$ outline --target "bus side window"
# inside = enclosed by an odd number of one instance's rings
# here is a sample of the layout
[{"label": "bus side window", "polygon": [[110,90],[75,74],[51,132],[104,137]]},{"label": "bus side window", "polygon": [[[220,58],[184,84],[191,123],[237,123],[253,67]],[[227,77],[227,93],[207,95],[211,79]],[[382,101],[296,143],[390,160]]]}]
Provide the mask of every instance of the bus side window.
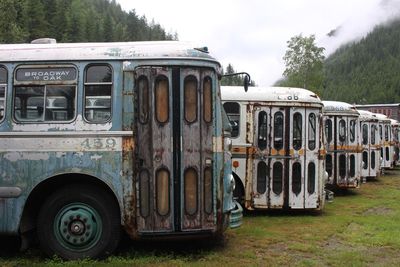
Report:
[{"label": "bus side window", "polygon": [[374,145],[376,141],[376,125],[371,125],[371,144],[372,144]]},{"label": "bus side window", "polygon": [[0,121],[4,118],[5,112],[5,95],[7,84],[7,71],[4,67],[0,67]]},{"label": "bus side window", "polygon": [[104,122],[108,121],[111,117],[111,102],[112,80],[112,70],[110,66],[106,65],[91,65],[86,69],[85,84],[85,107],[84,116],[87,121],[95,123]]},{"label": "bus side window", "polygon": [[234,138],[239,136],[240,124],[240,107],[239,103],[233,102],[227,102],[223,104],[223,106],[224,108],[230,121],[230,122],[232,129],[231,137]]},{"label": "bus side window", "polygon": [[267,137],[268,139],[267,129],[268,125],[267,124],[267,113],[264,111],[260,111],[258,117],[258,147],[262,150],[266,149],[267,145]]}]

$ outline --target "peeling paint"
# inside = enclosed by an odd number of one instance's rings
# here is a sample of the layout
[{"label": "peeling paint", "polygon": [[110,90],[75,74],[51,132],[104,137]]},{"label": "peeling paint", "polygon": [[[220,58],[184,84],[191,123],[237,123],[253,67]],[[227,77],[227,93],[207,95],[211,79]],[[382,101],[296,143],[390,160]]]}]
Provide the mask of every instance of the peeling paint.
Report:
[{"label": "peeling paint", "polygon": [[4,158],[12,162],[15,162],[21,160],[28,160],[35,161],[44,160],[48,160],[49,158],[49,154],[47,153],[35,153],[29,152],[31,153],[19,152],[9,152],[4,154]]},{"label": "peeling paint", "polygon": [[94,155],[90,157],[92,161],[93,160],[100,160],[103,156],[97,154],[95,155]]}]

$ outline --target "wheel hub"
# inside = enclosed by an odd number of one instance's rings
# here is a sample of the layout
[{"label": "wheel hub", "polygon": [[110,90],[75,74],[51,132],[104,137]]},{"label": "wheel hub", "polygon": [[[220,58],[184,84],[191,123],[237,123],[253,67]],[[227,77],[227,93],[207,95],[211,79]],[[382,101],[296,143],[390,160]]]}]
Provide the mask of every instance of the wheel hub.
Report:
[{"label": "wheel hub", "polygon": [[59,212],[56,218],[54,226],[55,235],[62,245],[73,250],[89,248],[96,244],[100,237],[101,233],[101,219],[96,210],[84,204],[76,203],[77,204],[72,204],[65,207]]}]

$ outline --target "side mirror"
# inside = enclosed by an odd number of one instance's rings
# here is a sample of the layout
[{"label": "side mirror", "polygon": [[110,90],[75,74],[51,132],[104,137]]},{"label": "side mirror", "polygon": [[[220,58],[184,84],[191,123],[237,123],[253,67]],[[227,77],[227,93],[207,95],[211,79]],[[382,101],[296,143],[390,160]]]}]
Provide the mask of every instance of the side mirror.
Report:
[{"label": "side mirror", "polygon": [[247,73],[244,78],[244,89],[246,93],[248,90],[248,88],[250,84],[250,77]]}]

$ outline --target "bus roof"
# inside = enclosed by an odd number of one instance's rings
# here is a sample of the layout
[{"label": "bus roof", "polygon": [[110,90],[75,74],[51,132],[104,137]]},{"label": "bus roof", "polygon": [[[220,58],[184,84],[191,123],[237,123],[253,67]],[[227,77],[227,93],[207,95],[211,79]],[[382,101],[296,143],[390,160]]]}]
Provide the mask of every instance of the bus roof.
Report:
[{"label": "bus roof", "polygon": [[99,43],[58,43],[36,44],[8,44],[0,45],[0,62],[25,62],[36,61],[73,60],[121,60],[144,59],[201,59],[216,62],[218,61],[210,55],[205,47],[201,48],[194,48],[194,46],[186,42],[172,41],[156,41],[154,42],[121,42]]},{"label": "bus roof", "polygon": [[358,111],[355,107],[354,105],[344,102],[336,101],[322,101],[324,106],[323,111],[324,114],[338,115],[339,114],[346,115],[359,116],[359,112]]},{"label": "bus roof", "polygon": [[300,88],[278,87],[249,87],[247,93],[242,86],[221,86],[221,97],[223,101],[241,101],[264,102],[278,102],[281,104],[288,103],[292,104],[299,103],[305,103],[322,105],[320,98],[316,94],[311,91],[304,89]]},{"label": "bus roof", "polygon": [[367,121],[378,121],[378,119],[376,115],[376,114],[366,110],[358,110],[358,111],[360,114],[360,120]]},{"label": "bus roof", "polygon": [[390,122],[390,120],[386,115],[379,113],[374,113],[378,119],[379,121],[386,122],[386,123]]}]

